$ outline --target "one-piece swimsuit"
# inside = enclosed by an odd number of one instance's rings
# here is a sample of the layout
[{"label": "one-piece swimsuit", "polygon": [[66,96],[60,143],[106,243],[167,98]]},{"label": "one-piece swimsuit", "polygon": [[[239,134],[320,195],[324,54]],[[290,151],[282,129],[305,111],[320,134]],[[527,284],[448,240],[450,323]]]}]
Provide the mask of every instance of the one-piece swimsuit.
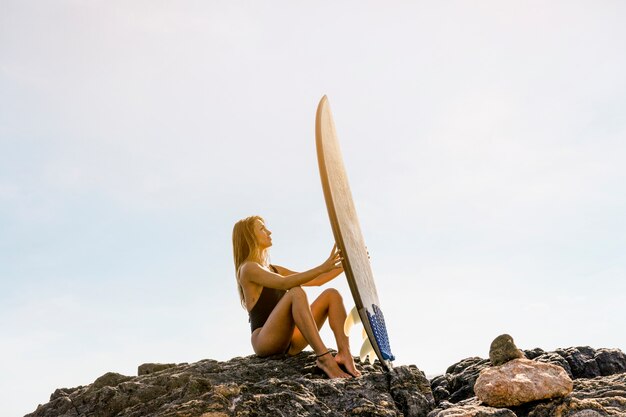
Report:
[{"label": "one-piece swimsuit", "polygon": [[[253,332],[264,325],[271,313],[282,297],[285,295],[286,291],[267,287],[262,287],[262,290],[256,303],[249,313],[249,320],[251,327],[251,331]],[[274,266],[270,264],[270,268],[276,273],[279,273]]]}]

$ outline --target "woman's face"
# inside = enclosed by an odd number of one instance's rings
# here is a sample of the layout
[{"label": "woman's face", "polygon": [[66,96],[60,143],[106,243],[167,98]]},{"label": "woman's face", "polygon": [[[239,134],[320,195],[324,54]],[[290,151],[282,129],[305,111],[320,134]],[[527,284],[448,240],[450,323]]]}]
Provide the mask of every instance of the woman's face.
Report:
[{"label": "woman's face", "polygon": [[261,249],[266,249],[272,245],[271,232],[267,229],[262,221],[257,219],[255,220],[254,229],[255,238]]}]

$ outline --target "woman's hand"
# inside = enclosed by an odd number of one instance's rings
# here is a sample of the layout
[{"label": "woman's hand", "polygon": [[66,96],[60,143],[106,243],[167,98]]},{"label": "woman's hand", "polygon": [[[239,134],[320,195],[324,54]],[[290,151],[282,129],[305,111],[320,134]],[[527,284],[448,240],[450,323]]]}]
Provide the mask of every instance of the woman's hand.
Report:
[{"label": "woman's hand", "polygon": [[332,249],[331,253],[328,259],[321,265],[322,273],[328,272],[340,268],[342,268],[342,264],[343,258],[341,255],[341,251],[338,249],[336,243]]}]

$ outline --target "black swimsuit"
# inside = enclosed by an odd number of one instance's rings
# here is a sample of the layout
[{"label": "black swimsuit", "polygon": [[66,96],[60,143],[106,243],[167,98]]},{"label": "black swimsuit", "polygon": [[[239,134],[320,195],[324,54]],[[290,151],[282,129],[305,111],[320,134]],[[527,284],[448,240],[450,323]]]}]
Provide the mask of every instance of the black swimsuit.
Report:
[{"label": "black swimsuit", "polygon": [[[251,331],[253,332],[264,325],[272,311],[286,292],[285,290],[274,289],[274,288],[263,287],[258,299],[255,305],[249,313],[249,321],[251,325]],[[270,268],[276,273],[279,273],[274,266],[270,264]]]}]

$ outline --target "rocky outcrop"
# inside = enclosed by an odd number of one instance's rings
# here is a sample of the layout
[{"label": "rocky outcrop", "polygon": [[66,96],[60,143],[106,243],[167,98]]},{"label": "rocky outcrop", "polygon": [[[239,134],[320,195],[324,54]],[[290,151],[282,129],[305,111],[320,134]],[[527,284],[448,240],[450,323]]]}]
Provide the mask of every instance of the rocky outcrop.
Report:
[{"label": "rocky outcrop", "polygon": [[427,417],[513,417],[587,417],[626,416],[626,355],[618,349],[593,349],[589,347],[573,347],[549,352],[538,348],[524,351],[525,356],[538,362],[549,363],[559,366],[573,379],[573,391],[564,398],[529,403],[515,407],[501,408],[490,407],[480,401],[475,395],[474,390],[475,384],[481,371],[490,367],[490,360],[475,357],[466,359],[449,367],[445,374],[431,379],[431,386],[438,405]]},{"label": "rocky outcrop", "polygon": [[26,417],[74,417],[78,416],[101,417],[141,417],[145,416],[164,417],[286,416],[404,416],[425,417],[435,406],[428,379],[414,366],[400,366],[386,373],[379,365],[363,365],[357,361],[357,368],[363,373],[363,377],[344,380],[330,380],[315,367],[315,357],[311,352],[305,352],[293,357],[278,357],[262,359],[253,356],[222,362],[206,360],[191,364],[170,365],[146,364],[139,367],[140,376],[126,376],[114,373],[108,373],[100,377],[90,385],[67,389],[58,389],[52,395],[49,403],[40,406]]},{"label": "rocky outcrop", "polygon": [[461,401],[475,396],[474,389],[474,385],[481,371],[491,365],[489,359],[485,359],[478,357],[471,357],[452,365],[447,369],[445,374],[434,378],[431,382],[432,391],[437,402],[448,401],[452,403],[457,403]]},{"label": "rocky outcrop", "polygon": [[[626,372],[626,355],[618,349],[595,349],[588,347],[573,347],[565,349],[558,349],[553,352],[547,352],[538,348],[523,351],[526,357],[535,361],[554,364],[562,367],[572,379],[581,378],[592,378],[598,376],[606,376]],[[490,366],[490,360],[477,357],[471,357],[463,360],[449,367],[444,375],[438,376],[431,380],[431,387],[437,403],[444,401],[455,403],[474,397],[474,385],[481,371]]]},{"label": "rocky outcrop", "polygon": [[558,349],[553,352],[545,352],[539,348],[529,351],[525,351],[527,358],[543,362],[556,364],[564,368],[572,378],[593,378],[599,376],[606,376],[618,373],[626,372],[626,355],[618,349],[594,349],[585,345],[584,347],[572,347],[565,349]]},{"label": "rocky outcrop", "polygon": [[572,391],[573,387],[572,381],[563,368],[556,365],[524,359],[514,359],[500,366],[491,367],[482,371],[474,386],[474,390],[478,399],[489,406],[500,407],[516,406],[535,401],[564,397]]},{"label": "rocky outcrop", "polygon": [[42,405],[26,417],[137,417],[152,416],[157,417],[296,416],[346,416],[483,417],[585,417],[626,416],[626,355],[617,349],[596,349],[581,347],[546,352],[540,349],[525,350],[525,356],[536,361],[558,365],[573,377],[573,391],[564,398],[534,402],[515,407],[489,407],[475,396],[474,387],[480,372],[490,366],[490,360],[477,357],[465,359],[449,367],[446,373],[429,381],[415,366],[398,366],[391,372],[384,372],[378,364],[370,365],[357,362],[357,368],[363,373],[363,377],[347,380],[330,380],[315,367],[315,359],[312,353],[304,352],[293,357],[276,357],[263,359],[252,356],[222,362],[206,360],[190,364],[145,364],[140,367],[138,376],[127,376],[116,373],[106,373],[87,386],[57,389],[46,405]]}]

